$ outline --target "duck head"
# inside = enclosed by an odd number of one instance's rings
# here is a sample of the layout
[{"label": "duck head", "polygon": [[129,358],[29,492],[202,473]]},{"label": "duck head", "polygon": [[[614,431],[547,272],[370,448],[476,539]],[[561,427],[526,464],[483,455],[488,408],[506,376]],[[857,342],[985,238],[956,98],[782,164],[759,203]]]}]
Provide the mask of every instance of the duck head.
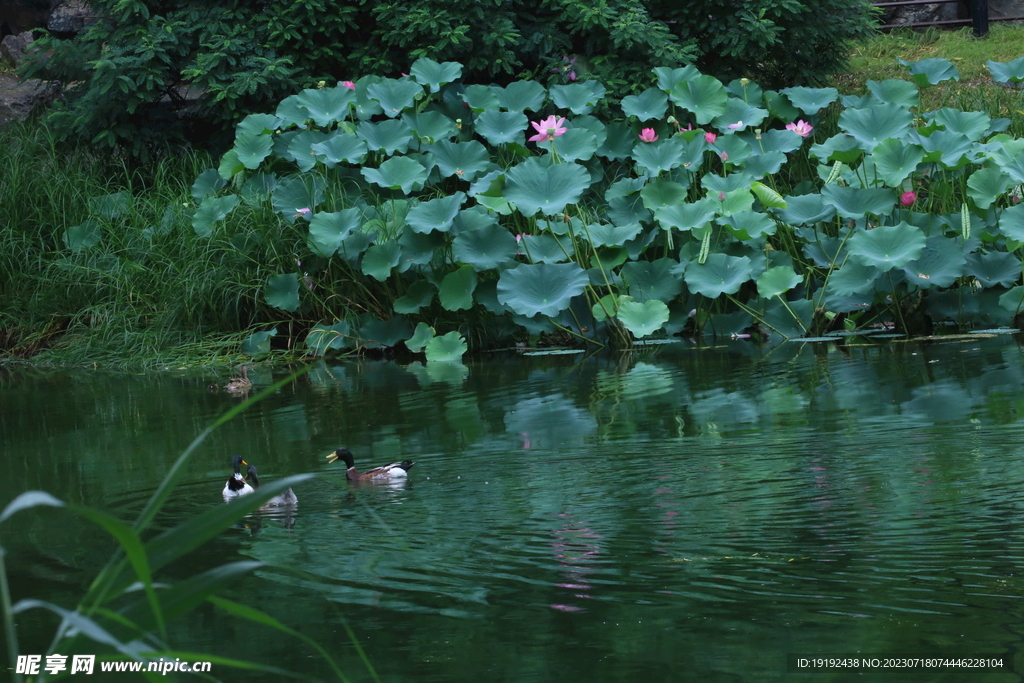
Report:
[{"label": "duck head", "polygon": [[241,455],[234,455],[232,462],[233,466],[233,470],[235,474],[241,475],[241,465],[249,465],[246,463]]},{"label": "duck head", "polygon": [[249,464],[248,463],[247,468],[246,480],[250,481],[251,485],[254,489],[258,489],[260,485],[256,466]]},{"label": "duck head", "polygon": [[333,463],[338,460],[342,460],[348,468],[354,467],[354,456],[347,448],[342,447],[325,457],[329,463]]}]

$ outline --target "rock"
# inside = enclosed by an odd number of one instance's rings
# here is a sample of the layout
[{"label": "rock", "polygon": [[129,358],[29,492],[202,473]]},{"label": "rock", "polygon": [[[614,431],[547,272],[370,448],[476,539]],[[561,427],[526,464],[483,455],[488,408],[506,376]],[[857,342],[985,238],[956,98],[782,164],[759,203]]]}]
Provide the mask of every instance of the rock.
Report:
[{"label": "rock", "polygon": [[20,82],[11,79],[10,82],[0,82],[0,127],[4,127],[12,121],[24,121],[37,106],[48,103],[57,97],[59,90],[58,85],[51,83],[47,83],[38,79],[30,79]]},{"label": "rock", "polygon": [[951,3],[939,3],[888,8],[883,23],[889,25],[907,25],[960,19],[959,12],[959,3],[949,2]]},{"label": "rock", "polygon": [[57,33],[71,34],[76,33],[96,22],[97,18],[88,3],[83,0],[61,0],[50,16],[47,27],[50,31]]},{"label": "rock", "polygon": [[22,59],[29,45],[33,42],[34,38],[31,31],[26,31],[17,35],[9,35],[5,37],[0,42],[0,63],[5,62],[15,65]]}]

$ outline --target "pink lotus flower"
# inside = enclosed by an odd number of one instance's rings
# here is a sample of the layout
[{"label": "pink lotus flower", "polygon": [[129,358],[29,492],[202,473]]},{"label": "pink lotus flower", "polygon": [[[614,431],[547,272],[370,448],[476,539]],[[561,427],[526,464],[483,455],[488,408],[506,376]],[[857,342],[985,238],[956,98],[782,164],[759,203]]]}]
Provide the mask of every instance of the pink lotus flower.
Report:
[{"label": "pink lotus flower", "polygon": [[564,126],[567,119],[560,117],[551,116],[539,122],[531,122],[531,124],[538,133],[528,139],[532,142],[544,142],[553,141],[555,137],[563,135],[568,130]]},{"label": "pink lotus flower", "polygon": [[705,132],[705,141],[709,144],[713,144],[717,138],[717,134],[710,132]]},{"label": "pink lotus flower", "polygon": [[786,129],[792,131],[805,138],[809,136],[813,130],[813,126],[803,120],[799,120],[794,123],[790,123],[785,126]]},{"label": "pink lotus flower", "polygon": [[915,202],[917,198],[917,194],[912,191],[908,191],[901,194],[900,198],[900,202],[902,206],[911,206]]},{"label": "pink lotus flower", "polygon": [[720,159],[724,162],[728,161],[728,156],[727,152],[723,151],[720,154]]},{"label": "pink lotus flower", "polygon": [[718,200],[720,201],[724,201],[726,198],[726,196],[724,192],[719,192],[718,196]]},{"label": "pink lotus flower", "polygon": [[646,143],[650,143],[659,139],[655,132],[653,128],[644,128],[639,136],[640,140]]},{"label": "pink lotus flower", "polygon": [[295,208],[296,213],[293,217],[301,217],[305,216],[311,212],[311,208]]},{"label": "pink lotus flower", "polygon": [[354,82],[350,81],[342,81],[338,84],[351,90],[355,90],[356,86]]},{"label": "pink lotus flower", "polygon": [[742,120],[735,123],[727,125],[727,128],[731,130],[738,130],[744,128],[744,124]]}]

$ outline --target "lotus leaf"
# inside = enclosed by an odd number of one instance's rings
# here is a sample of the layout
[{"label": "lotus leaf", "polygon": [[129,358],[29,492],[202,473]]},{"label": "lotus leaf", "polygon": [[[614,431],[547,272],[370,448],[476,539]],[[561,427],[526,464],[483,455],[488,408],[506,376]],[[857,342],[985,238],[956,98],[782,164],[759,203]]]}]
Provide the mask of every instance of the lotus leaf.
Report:
[{"label": "lotus leaf", "polygon": [[778,266],[766,270],[758,277],[756,282],[759,296],[766,299],[780,295],[788,291],[800,283],[803,279],[789,266]]},{"label": "lotus leaf", "polygon": [[887,272],[893,268],[902,268],[919,257],[924,249],[926,242],[926,237],[920,229],[904,221],[896,225],[878,227],[872,230],[861,230],[851,237],[848,244],[851,257],[865,265],[874,267],[883,272]]},{"label": "lotus leaf", "polygon": [[458,363],[468,348],[467,343],[458,331],[452,331],[447,334],[430,339],[425,346],[425,353],[428,364],[433,363]]},{"label": "lotus leaf", "polygon": [[667,96],[663,91],[653,88],[649,88],[638,96],[628,96],[622,99],[621,104],[624,113],[628,116],[635,116],[641,122],[653,119],[661,120],[667,110]]},{"label": "lotus leaf", "polygon": [[719,207],[719,203],[713,199],[705,198],[693,203],[674,205],[657,210],[654,215],[663,229],[677,228],[684,231],[702,227],[713,218]]},{"label": "lotus leaf", "polygon": [[307,171],[313,168],[316,162],[316,155],[312,150],[312,145],[328,140],[329,135],[320,131],[309,130],[300,132],[290,139],[285,156],[295,162],[301,171]]},{"label": "lotus leaf", "polygon": [[669,92],[670,99],[676,104],[694,114],[699,125],[703,125],[708,123],[725,112],[729,95],[719,80],[711,76],[699,75],[675,84]]},{"label": "lotus leaf", "polygon": [[434,330],[424,322],[419,322],[416,327],[412,336],[404,341],[404,343],[408,350],[414,353],[421,352],[428,342],[434,338]]},{"label": "lotus leaf", "polygon": [[364,121],[359,123],[356,130],[356,134],[363,139],[370,150],[382,150],[389,154],[404,153],[413,137],[412,131],[404,120],[396,119],[376,123],[372,123]]},{"label": "lotus leaf", "polygon": [[950,287],[964,272],[966,258],[959,244],[955,241],[940,234],[936,234],[927,238],[925,249],[919,258],[906,266],[903,271],[907,281],[924,289]]},{"label": "lotus leaf", "polygon": [[367,168],[362,168],[361,173],[366,180],[382,187],[393,189],[399,189],[406,194],[421,189],[427,178],[427,172],[421,164],[408,157],[393,157],[382,163],[379,169]]},{"label": "lotus leaf", "polygon": [[361,212],[354,207],[337,212],[321,212],[314,214],[310,222],[308,244],[311,250],[320,257],[329,258],[335,254],[345,238],[360,226],[362,219]]},{"label": "lotus leaf", "polygon": [[403,115],[401,120],[405,123],[419,140],[429,143],[448,139],[455,135],[458,131],[454,121],[438,111],[426,111],[418,113],[407,113]]},{"label": "lotus leaf", "polygon": [[769,90],[764,92],[763,99],[765,105],[771,115],[775,118],[784,121],[795,121],[801,114],[800,110],[793,106],[787,98],[777,92]]},{"label": "lotus leaf", "polygon": [[788,98],[791,103],[806,115],[813,115],[838,99],[838,91],[834,88],[791,87],[779,91]]},{"label": "lotus leaf", "polygon": [[626,159],[631,156],[636,140],[636,135],[630,127],[620,122],[614,122],[606,125],[606,138],[595,153],[610,160]]},{"label": "lotus leaf", "polygon": [[[72,252],[77,253],[83,250],[97,245],[101,241],[102,235],[102,227],[100,223],[93,218],[90,217],[80,224],[67,228],[63,236],[64,243]],[[202,236],[209,236],[209,232],[207,228],[207,234]],[[192,224],[195,225],[195,219]]]},{"label": "lotus leaf", "polygon": [[999,231],[1007,237],[1020,242],[1024,242],[1024,204],[1019,204],[1003,210],[999,215],[998,224]]},{"label": "lotus leaf", "polygon": [[491,111],[485,111],[476,118],[475,131],[482,136],[492,145],[499,145],[509,143],[523,143],[524,139],[523,130],[528,126],[528,120],[524,113],[513,111],[505,112]]},{"label": "lotus leaf", "polygon": [[753,179],[750,175],[744,172],[736,172],[723,177],[713,173],[707,173],[701,179],[701,184],[708,194],[728,193],[740,189],[749,189],[751,183]]},{"label": "lotus leaf", "polygon": [[[393,304],[393,308],[396,313],[403,314],[415,314],[422,308],[430,305],[434,295],[437,290],[435,286],[426,280],[417,280],[409,286],[404,295],[396,299]],[[410,347],[412,351],[417,350]],[[419,325],[416,330],[419,331]]]},{"label": "lotus leaf", "polygon": [[827,185],[822,188],[821,196],[834,206],[838,214],[844,218],[862,219],[868,214],[879,216],[889,215],[894,209],[896,201],[895,193],[888,189],[865,189],[850,187],[843,187],[836,185]]},{"label": "lotus leaf", "polygon": [[223,155],[217,169],[220,176],[226,180],[230,180],[236,175],[244,170],[244,164],[240,161],[236,150],[232,149]]},{"label": "lotus leaf", "polygon": [[907,67],[914,82],[919,88],[926,88],[947,80],[954,80],[959,81],[960,77],[957,69],[949,60],[941,58],[930,58],[914,62],[898,59],[901,64]]},{"label": "lotus leaf", "polygon": [[633,147],[632,155],[638,167],[652,177],[682,165],[683,161],[683,142],[678,136],[649,143],[639,142]]},{"label": "lotus leaf", "polygon": [[757,132],[750,131],[736,135],[749,145],[755,154],[765,154],[771,152],[789,153],[799,149],[804,142],[804,138],[793,131],[786,129],[772,129],[761,133],[759,138]]},{"label": "lotus leaf", "polygon": [[635,301],[630,297],[620,297],[617,316],[624,326],[637,338],[645,337],[660,329],[668,321],[670,316],[668,307],[661,301],[653,299],[642,302]]},{"label": "lotus leaf", "polygon": [[382,282],[388,278],[392,269],[398,264],[401,258],[401,246],[395,241],[390,241],[382,244],[377,244],[369,247],[363,255],[362,264],[362,272]]},{"label": "lotus leaf", "polygon": [[416,266],[423,266],[432,263],[439,250],[448,245],[443,232],[435,231],[424,233],[416,232],[411,226],[406,225],[401,236],[398,241],[401,248],[402,257],[396,271],[400,273],[405,272]]},{"label": "lotus leaf", "polygon": [[862,155],[863,151],[854,137],[840,133],[819,144],[812,145],[810,149],[810,155],[826,161],[836,161],[848,164],[853,163]]},{"label": "lotus leaf", "polygon": [[361,164],[365,161],[367,154],[367,143],[357,135],[337,132],[325,141],[311,145],[311,151],[330,165],[334,165],[343,162],[354,164]]},{"label": "lotus leaf", "polygon": [[1024,57],[1023,57],[1004,63],[996,62],[989,59],[986,63],[995,81],[1002,83],[1011,82],[1015,83],[1024,81]]},{"label": "lotus leaf", "polygon": [[614,198],[608,202],[607,218],[615,225],[625,225],[650,220],[652,213],[643,206],[642,199],[639,195],[634,195],[629,197],[618,197]]},{"label": "lotus leaf", "polygon": [[304,208],[313,209],[323,201],[325,181],[320,177],[300,176],[291,176],[281,180],[273,190],[272,201],[275,210],[290,222],[294,220],[295,216],[299,209]]},{"label": "lotus leaf", "polygon": [[568,204],[576,204],[584,192],[590,185],[591,181],[590,176],[584,167],[573,162],[550,165],[538,158],[532,157],[509,169],[506,175],[504,199],[515,204],[523,215],[530,217],[541,211],[547,216],[562,212]]},{"label": "lotus leaf", "polygon": [[272,276],[268,279],[265,294],[265,300],[272,306],[290,312],[294,312],[300,307],[299,290],[299,273],[288,273]]},{"label": "lotus leaf", "polygon": [[456,217],[451,232],[455,234],[492,226],[497,224],[497,220],[494,214],[484,207],[477,205],[460,211]]},{"label": "lotus leaf", "polygon": [[412,106],[416,100],[423,96],[423,90],[421,86],[414,82],[406,80],[384,79],[380,82],[369,84],[367,88],[368,96],[379,103],[385,115],[391,118],[396,118],[407,108]]},{"label": "lotus leaf", "polygon": [[622,265],[629,257],[629,251],[623,248],[609,247],[596,249],[593,253],[590,260],[590,266],[592,270],[603,271],[610,271]]},{"label": "lotus leaf", "polygon": [[764,208],[772,208],[783,209],[787,208],[787,204],[784,198],[777,192],[773,189],[759,182],[754,182],[750,184],[750,189],[761,203]]},{"label": "lotus leaf", "polygon": [[713,125],[720,130],[726,130],[729,125],[741,124],[745,128],[758,126],[768,115],[767,110],[754,107],[741,99],[733,97],[728,98],[724,112],[713,120]]},{"label": "lotus leaf", "polygon": [[727,91],[733,96],[747,103],[762,101],[764,92],[761,87],[747,79],[735,79],[726,86]]},{"label": "lotus leaf", "polygon": [[214,194],[225,186],[227,181],[219,175],[216,169],[207,169],[200,174],[191,188],[191,194],[196,202],[202,202],[206,196]]},{"label": "lotus leaf", "polygon": [[476,273],[472,265],[465,265],[445,276],[439,289],[439,296],[442,306],[447,310],[461,310],[473,308],[473,292],[477,284],[477,278]]},{"label": "lotus leaf", "polygon": [[298,104],[299,95],[295,94],[288,97],[281,101],[276,110],[275,117],[280,120],[282,126],[287,127],[291,125],[304,126],[310,118],[309,111]]},{"label": "lotus leaf", "polygon": [[[688,194],[687,188],[680,184],[659,178],[645,185],[640,193],[644,206],[649,209],[656,210],[677,205],[685,202]],[[609,195],[611,189],[610,187],[605,199],[612,199]]]},{"label": "lotus leaf", "polygon": [[712,299],[716,298],[722,294],[732,294],[739,290],[743,283],[751,278],[752,267],[750,259],[746,257],[738,257],[717,253],[711,253],[703,264],[692,262],[686,268],[684,279],[690,290]]},{"label": "lotus leaf", "polygon": [[256,173],[249,177],[242,186],[239,194],[243,202],[250,206],[256,206],[260,205],[267,200],[278,184],[278,177],[274,174],[270,174]]},{"label": "lotus leaf", "polygon": [[787,338],[799,337],[807,332],[811,325],[814,309],[814,302],[806,299],[786,303],[780,299],[773,299],[767,307],[762,319],[764,323]]},{"label": "lotus leaf", "polygon": [[652,70],[657,77],[657,87],[666,92],[671,91],[676,85],[693,79],[701,75],[699,71],[691,65],[680,68],[657,67]]},{"label": "lotus leaf", "polygon": [[778,172],[787,160],[786,156],[781,152],[775,151],[771,151],[747,158],[743,164],[744,171],[757,178],[762,178],[767,175],[772,175]]},{"label": "lotus leaf", "polygon": [[236,127],[236,140],[243,133],[252,133],[258,135],[266,133],[272,133],[278,129],[282,123],[281,119],[275,116],[268,114],[257,113],[248,115],[240,121]]},{"label": "lotus leaf", "polygon": [[[554,148],[559,158],[564,161],[585,161],[592,158],[598,147],[596,136],[592,131],[584,128],[570,128],[566,133],[559,137],[555,143]],[[550,145],[546,149],[551,150]]]},{"label": "lotus leaf", "polygon": [[868,79],[867,86],[870,92],[880,101],[899,105],[903,107],[917,107],[920,102],[920,92],[915,84],[899,79],[889,79],[879,82]]},{"label": "lotus leaf", "polygon": [[996,199],[1010,188],[1012,182],[1008,174],[997,168],[984,168],[973,173],[967,181],[968,188],[967,193],[981,210],[987,209]]},{"label": "lotus leaf", "polygon": [[493,87],[501,107],[511,112],[521,113],[527,110],[538,111],[546,100],[546,91],[542,85],[535,81],[515,81],[503,88]]},{"label": "lotus leaf", "polygon": [[752,209],[754,201],[754,197],[748,188],[743,188],[724,193],[724,199],[720,199],[721,193],[707,193],[710,195],[705,198],[713,201],[717,204],[716,212],[723,216],[730,216],[736,213],[748,211]]},{"label": "lotus leaf", "polygon": [[499,109],[500,103],[497,95],[491,86],[481,85],[471,85],[466,87],[462,95],[463,100],[474,113],[478,114],[484,111]]},{"label": "lotus leaf", "polygon": [[622,265],[621,273],[623,280],[627,285],[629,295],[639,302],[644,302],[648,300],[659,300],[667,303],[675,299],[682,292],[683,282],[679,272],[680,268],[679,262],[670,258],[662,258],[655,261],[630,261]]},{"label": "lotus leaf", "polygon": [[763,213],[749,210],[740,210],[717,219],[718,223],[727,227],[734,237],[742,241],[746,241],[768,235],[776,234],[777,225],[769,216]]},{"label": "lotus leaf", "polygon": [[719,136],[712,148],[720,155],[724,153],[728,156],[724,160],[731,164],[738,164],[742,163],[752,154],[752,150],[751,146],[738,136],[734,135],[727,136]]},{"label": "lotus leaf", "polygon": [[382,321],[370,318],[363,323],[359,330],[359,336],[366,348],[389,348],[406,339],[410,338],[413,334],[413,329],[411,324],[404,316],[398,315],[387,321]]},{"label": "lotus leaf", "polygon": [[[274,328],[268,331],[263,331],[255,332],[248,337],[242,342],[241,351],[249,356],[254,357],[265,355],[270,352],[270,338],[276,335],[277,330]],[[308,345],[308,334],[307,336],[307,347]]]},{"label": "lotus leaf", "polygon": [[786,208],[773,210],[772,212],[782,218],[786,223],[797,226],[804,225],[811,225],[821,222],[830,220],[837,214],[834,206],[826,202],[822,194],[811,194],[785,197]]},{"label": "lotus leaf", "polygon": [[832,272],[829,276],[826,290],[827,294],[845,297],[860,294],[870,295],[874,290],[874,284],[880,274],[879,269],[850,260],[840,268]]},{"label": "lotus leaf", "polygon": [[1022,269],[1021,261],[1014,253],[1004,252],[991,252],[986,254],[978,253],[971,253],[966,256],[967,262],[965,269],[966,274],[977,279],[985,288],[997,286],[1009,287],[1020,281]]},{"label": "lotus leaf", "polygon": [[604,223],[606,224],[592,224],[587,227],[586,233],[592,245],[596,247],[605,246],[622,246],[628,241],[635,238],[643,228],[639,223],[635,223],[619,226]]},{"label": "lotus leaf", "polygon": [[551,87],[549,91],[552,100],[557,107],[570,110],[574,114],[581,115],[590,113],[604,96],[605,92],[605,87],[596,81],[589,81],[581,83],[573,83],[566,85],[556,85]]},{"label": "lotus leaf", "polygon": [[220,198],[208,197],[204,199],[193,217],[192,222],[193,230],[201,237],[211,237],[213,224],[222,220],[239,204],[239,197],[235,195],[228,195]]},{"label": "lotus leaf", "polygon": [[312,118],[316,125],[322,127],[328,127],[347,118],[350,107],[354,106],[356,97],[352,90],[344,86],[339,86],[332,88],[303,90],[294,102],[308,112],[308,118]]},{"label": "lotus leaf", "polygon": [[517,314],[531,317],[540,314],[551,317],[568,308],[571,298],[582,294],[589,280],[587,273],[574,263],[562,264],[522,264],[502,272],[497,287],[497,299]]},{"label": "lotus leaf", "polygon": [[936,124],[944,126],[945,131],[964,134],[972,141],[979,141],[988,131],[992,121],[986,113],[977,111],[965,112],[949,108],[943,108],[925,115],[926,119]]},{"label": "lotus leaf", "polygon": [[938,162],[948,169],[958,168],[967,163],[965,157],[974,151],[975,146],[965,134],[943,130],[939,130],[926,137],[922,135],[914,134],[908,137],[908,142],[913,142],[920,145],[925,151],[924,161],[933,163]]},{"label": "lotus leaf", "polygon": [[406,219],[411,228],[417,232],[426,233],[436,230],[443,232],[449,231],[452,226],[454,220],[467,196],[461,191],[448,196],[422,202],[410,209]]},{"label": "lotus leaf", "polygon": [[517,246],[515,238],[504,228],[495,223],[473,230],[461,232],[454,240],[452,244],[452,254],[456,261],[469,264],[477,271],[483,271],[501,267],[509,263],[514,259],[517,252]]},{"label": "lotus leaf", "polygon": [[[441,86],[458,80],[462,74],[462,65],[456,62],[444,62],[440,63],[428,58],[420,58],[413,63],[410,69],[410,74],[418,83],[429,87],[431,93],[437,93]],[[398,81],[404,83],[408,81]]]},{"label": "lotus leaf", "polygon": [[917,166],[924,159],[924,151],[920,146],[889,138],[876,145],[873,152],[875,167],[879,177],[887,187],[899,188],[905,179],[916,170]]},{"label": "lotus leaf", "polygon": [[[305,339],[305,346],[316,356],[322,356],[330,349],[342,349],[350,347],[352,343],[350,336],[350,325],[345,321],[341,321],[329,326],[321,323],[316,325],[310,330]],[[266,346],[269,352],[269,339]]]},{"label": "lotus leaf", "polygon": [[907,109],[897,104],[885,103],[861,109],[853,108],[844,110],[839,119],[839,127],[854,137],[864,151],[871,152],[878,143],[888,138],[901,139],[910,130],[913,117]]},{"label": "lotus leaf", "polygon": [[522,235],[521,240],[521,251],[529,257],[533,263],[557,263],[570,260],[574,252],[571,239],[565,238],[559,240],[554,235]]},{"label": "lotus leaf", "polygon": [[273,145],[273,141],[270,135],[258,134],[247,132],[242,132],[237,136],[234,147],[238,159],[247,169],[256,169],[266,157],[270,155]]}]

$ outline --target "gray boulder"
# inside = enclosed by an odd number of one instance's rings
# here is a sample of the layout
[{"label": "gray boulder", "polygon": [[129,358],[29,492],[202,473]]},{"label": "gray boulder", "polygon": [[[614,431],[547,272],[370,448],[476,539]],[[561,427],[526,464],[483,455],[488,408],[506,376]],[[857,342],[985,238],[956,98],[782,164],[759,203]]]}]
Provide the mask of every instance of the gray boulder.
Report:
[{"label": "gray boulder", "polygon": [[903,25],[953,20],[959,19],[959,3],[952,2],[950,3],[939,3],[888,8],[882,24]]},{"label": "gray boulder", "polygon": [[59,93],[59,89],[54,83],[47,83],[37,79],[29,79],[19,82],[10,78],[0,80],[0,127],[4,127],[13,121],[24,121],[36,107],[51,102]]},{"label": "gray boulder", "polygon": [[91,7],[83,0],[60,0],[50,16],[47,26],[48,30],[58,33],[76,33],[96,22],[98,17],[94,13]]},{"label": "gray boulder", "polygon": [[0,42],[0,63],[6,62],[12,65],[17,65],[24,56],[27,49],[34,39],[31,31],[26,31],[16,35],[9,35],[3,38]]}]

